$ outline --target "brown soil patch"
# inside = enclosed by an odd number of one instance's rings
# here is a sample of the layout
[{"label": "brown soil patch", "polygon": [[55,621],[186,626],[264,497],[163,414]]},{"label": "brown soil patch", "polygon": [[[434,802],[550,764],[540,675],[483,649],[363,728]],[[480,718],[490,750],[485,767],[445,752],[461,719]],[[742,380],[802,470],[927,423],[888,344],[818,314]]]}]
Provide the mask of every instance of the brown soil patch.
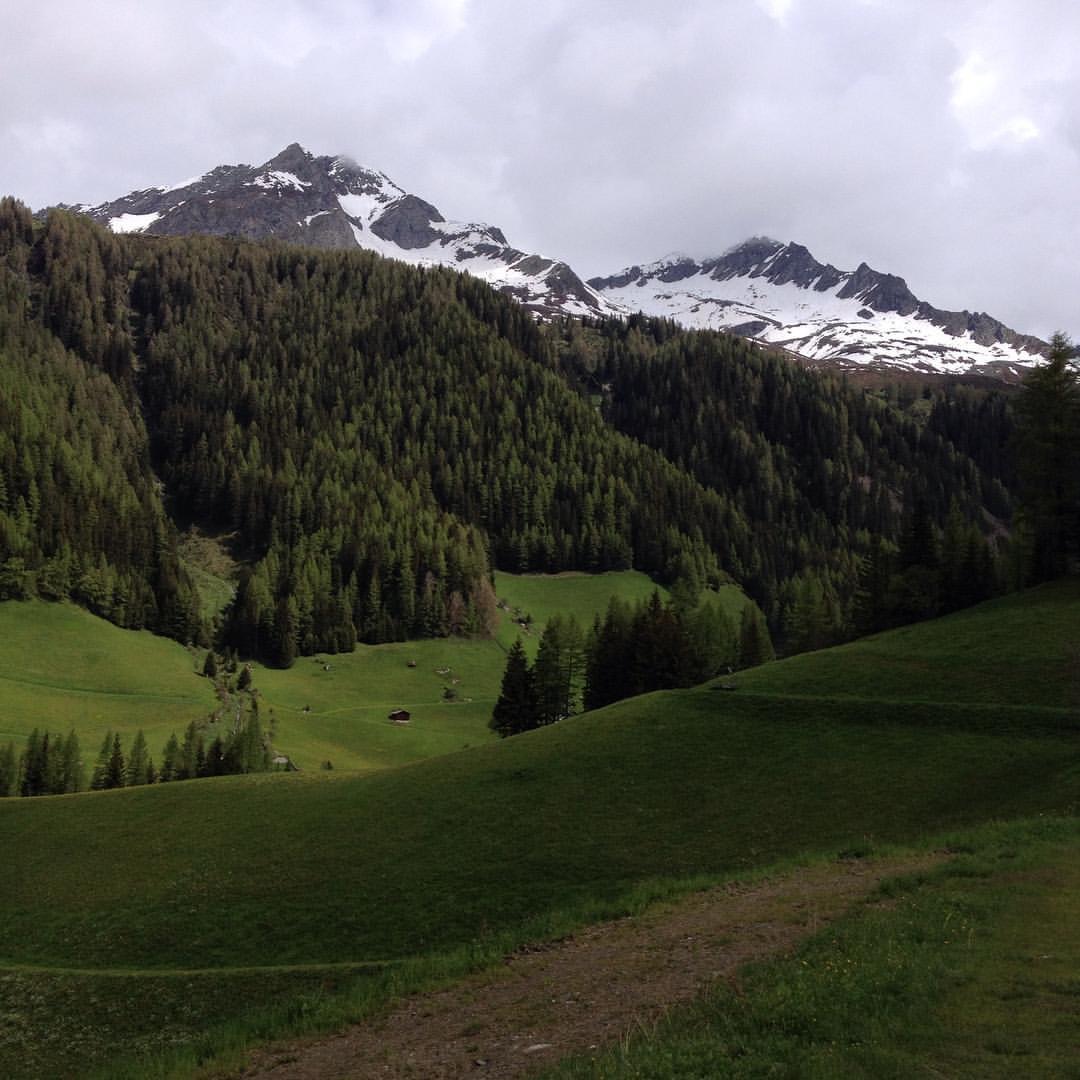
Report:
[{"label": "brown soil patch", "polygon": [[528,948],[508,957],[500,970],[482,972],[444,990],[411,996],[380,1018],[360,1023],[335,1036],[280,1045],[255,1052],[243,1080],[447,1080],[460,1077],[511,1078],[527,1076],[566,1055],[598,1049],[658,1020],[671,1006],[690,1000],[716,979],[733,979],[742,964],[786,952],[869,893],[881,879],[940,862],[940,856],[916,859],[854,861],[801,869],[788,875],[749,886],[726,885],[651,909],[642,915],[593,926],[554,944]]}]

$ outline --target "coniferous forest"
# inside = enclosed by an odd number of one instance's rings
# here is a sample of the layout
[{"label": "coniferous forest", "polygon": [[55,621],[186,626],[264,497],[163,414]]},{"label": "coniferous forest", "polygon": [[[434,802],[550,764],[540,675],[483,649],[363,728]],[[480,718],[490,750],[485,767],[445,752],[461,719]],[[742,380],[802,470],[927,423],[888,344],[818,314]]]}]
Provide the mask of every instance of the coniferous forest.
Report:
[{"label": "coniferous forest", "polygon": [[[297,655],[412,637],[484,633],[493,612],[491,572],[636,569],[691,590],[734,579],[760,603],[778,646],[788,653],[969,604],[1024,576],[1005,552],[1013,512],[1012,411],[1006,393],[964,387],[864,389],[799,366],[737,338],[637,317],[624,322],[543,324],[478,280],[443,269],[417,269],[360,251],[338,252],[221,239],[117,237],[70,213],[56,210],[38,222],[17,202],[0,201],[0,598],[70,598],[113,621],[288,666]],[[235,599],[218,625],[207,625],[177,551],[179,533],[192,525],[226,540],[243,569]]]}]

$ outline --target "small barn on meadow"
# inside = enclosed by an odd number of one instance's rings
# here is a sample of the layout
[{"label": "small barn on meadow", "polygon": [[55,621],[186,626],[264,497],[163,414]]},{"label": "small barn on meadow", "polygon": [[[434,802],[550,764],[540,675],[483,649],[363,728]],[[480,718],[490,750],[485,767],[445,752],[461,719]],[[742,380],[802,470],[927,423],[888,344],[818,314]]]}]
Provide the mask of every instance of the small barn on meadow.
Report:
[{"label": "small barn on meadow", "polygon": [[392,723],[400,725],[406,725],[410,723],[411,715],[407,710],[401,709],[396,709],[389,714],[389,719]]}]

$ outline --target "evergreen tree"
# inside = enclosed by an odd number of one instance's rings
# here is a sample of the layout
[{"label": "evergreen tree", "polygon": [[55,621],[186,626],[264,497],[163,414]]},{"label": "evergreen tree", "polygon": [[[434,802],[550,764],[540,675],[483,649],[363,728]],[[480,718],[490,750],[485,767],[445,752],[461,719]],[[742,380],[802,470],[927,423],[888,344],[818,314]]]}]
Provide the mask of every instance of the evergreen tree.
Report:
[{"label": "evergreen tree", "polygon": [[539,702],[533,673],[529,666],[522,642],[519,637],[509,651],[499,697],[494,708],[489,727],[503,738],[536,728],[540,723]]},{"label": "evergreen tree", "polygon": [[79,740],[73,728],[64,741],[62,746],[61,755],[60,785],[58,793],[75,793],[83,790],[85,786],[85,774],[81,757],[81,750]]},{"label": "evergreen tree", "polygon": [[1039,581],[1055,578],[1072,569],[1080,555],[1080,375],[1073,361],[1076,351],[1065,334],[1054,334],[1048,361],[1027,374],[1015,404],[1016,426],[1013,444],[1017,465],[1022,522],[1029,550],[1030,580]]},{"label": "evergreen tree", "polygon": [[751,602],[743,607],[740,620],[739,645],[739,667],[744,669],[758,666],[774,659],[775,655],[766,622],[759,608]]},{"label": "evergreen tree", "polygon": [[20,773],[21,777],[20,794],[24,797],[31,797],[44,794],[45,774],[45,756],[47,749],[47,732],[43,739],[36,727],[29,736],[22,755]]},{"label": "evergreen tree", "polygon": [[538,703],[540,725],[550,724],[577,712],[584,672],[584,638],[579,625],[573,616],[554,615],[548,622],[541,636],[533,671]]},{"label": "evergreen tree", "polygon": [[882,537],[875,534],[865,556],[860,559],[858,575],[858,589],[855,599],[855,629],[857,634],[864,635],[890,627],[894,616],[895,602],[891,591],[894,573],[894,560]]},{"label": "evergreen tree", "polygon": [[223,775],[228,771],[234,771],[226,768],[225,746],[221,736],[217,734],[207,749],[204,770],[200,775],[214,776]]},{"label": "evergreen tree", "polygon": [[692,683],[703,682],[738,665],[738,636],[732,621],[720,603],[706,595],[686,616],[684,622],[692,650],[691,669],[690,674]]},{"label": "evergreen tree", "polygon": [[133,741],[125,769],[125,786],[140,786],[149,783],[150,756],[143,731],[139,728]]},{"label": "evergreen tree", "polygon": [[176,766],[175,779],[180,780],[195,779],[199,774],[200,764],[205,762],[205,752],[202,736],[195,721],[191,721],[186,729]]},{"label": "evergreen tree", "polygon": [[663,602],[658,591],[654,590],[648,599],[636,609],[630,631],[630,684],[628,688],[630,694],[637,694],[686,685],[693,679],[693,656],[690,642],[673,607]]},{"label": "evergreen tree", "polygon": [[9,797],[16,794],[18,782],[18,760],[14,743],[10,741],[0,746],[0,798]]},{"label": "evergreen tree", "polygon": [[628,681],[632,656],[632,614],[626,604],[613,597],[610,601],[603,621],[596,619],[586,646],[586,671],[583,708],[590,711],[621,699],[634,692]]},{"label": "evergreen tree", "polygon": [[106,789],[120,788],[125,786],[126,773],[124,757],[119,733],[115,733],[113,740],[105,770],[102,787]]},{"label": "evergreen tree", "polygon": [[247,773],[268,771],[270,764],[270,754],[264,736],[256,702],[237,736],[238,756],[238,772]]},{"label": "evergreen tree", "polygon": [[178,773],[180,767],[181,757],[180,746],[175,734],[171,734],[164,748],[159,778],[161,782],[169,782],[179,778]]},{"label": "evergreen tree", "polygon": [[106,779],[113,747],[113,732],[107,731],[98,754],[92,773],[90,785],[91,790],[103,790],[106,786]]}]

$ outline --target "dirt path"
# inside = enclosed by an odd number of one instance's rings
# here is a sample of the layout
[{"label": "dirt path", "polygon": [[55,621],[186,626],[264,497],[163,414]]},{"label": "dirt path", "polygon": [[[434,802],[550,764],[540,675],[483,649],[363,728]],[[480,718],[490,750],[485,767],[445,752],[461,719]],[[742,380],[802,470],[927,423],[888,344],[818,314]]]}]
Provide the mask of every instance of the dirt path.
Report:
[{"label": "dirt path", "polygon": [[591,926],[560,942],[523,951],[508,957],[502,970],[478,974],[445,990],[413,996],[377,1020],[357,1024],[335,1036],[258,1050],[242,1077],[246,1080],[445,1080],[462,1077],[504,1080],[527,1075],[566,1055],[609,1045],[640,1025],[652,1023],[673,1005],[694,997],[711,981],[733,977],[742,964],[787,951],[870,892],[881,879],[938,861],[931,856],[919,859],[862,861],[813,867],[753,886],[727,885],[649,910],[642,916]]}]

